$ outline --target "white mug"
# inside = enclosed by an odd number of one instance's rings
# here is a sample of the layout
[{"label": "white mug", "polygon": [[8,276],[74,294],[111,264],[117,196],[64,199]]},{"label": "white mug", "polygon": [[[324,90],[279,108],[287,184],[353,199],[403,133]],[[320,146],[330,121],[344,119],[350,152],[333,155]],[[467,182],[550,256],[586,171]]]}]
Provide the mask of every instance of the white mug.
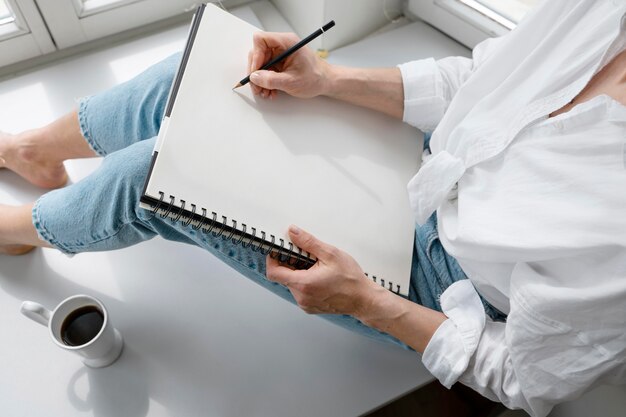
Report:
[{"label": "white mug", "polygon": [[[37,302],[24,301],[21,306],[21,312],[27,317],[47,327],[54,342],[63,349],[75,352],[83,357],[83,364],[93,368],[100,368],[110,365],[118,359],[123,349],[123,339],[118,330],[112,327],[105,307],[100,301],[93,297],[85,295],[76,295],[63,300],[52,312]],[[95,336],[85,343],[75,346],[65,343],[61,333],[63,324],[70,314],[83,307],[95,307],[103,315],[103,321],[101,327]]]}]

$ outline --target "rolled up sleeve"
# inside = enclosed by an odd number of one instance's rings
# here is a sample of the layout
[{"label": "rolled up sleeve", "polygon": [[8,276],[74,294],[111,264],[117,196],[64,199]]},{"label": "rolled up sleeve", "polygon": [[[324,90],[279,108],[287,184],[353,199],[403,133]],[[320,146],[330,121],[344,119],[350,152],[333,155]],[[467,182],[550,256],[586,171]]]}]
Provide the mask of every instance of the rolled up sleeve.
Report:
[{"label": "rolled up sleeve", "polygon": [[437,60],[430,58],[408,62],[398,66],[402,75],[404,95],[404,108],[403,121],[425,132],[433,131],[442,118],[450,103],[458,90],[470,76],[488,57],[501,42],[504,37],[491,38],[482,42],[474,48],[471,58],[456,56]]},{"label": "rolled up sleeve", "polygon": [[443,96],[442,78],[434,59],[430,58],[422,60],[409,62],[398,66],[402,74],[404,94],[404,108],[403,121],[425,132],[432,131],[442,118],[447,106]]},{"label": "rolled up sleeve", "polygon": [[524,409],[534,415],[546,415],[552,407],[545,403],[543,408],[531,407],[523,393],[510,358],[510,354],[505,338],[506,324],[487,320],[480,298],[469,280],[462,280],[451,285],[441,296],[441,306],[448,319],[438,328],[425,349],[422,360],[427,369],[445,386],[449,389],[456,381],[472,388],[491,400],[501,402],[510,409]]},{"label": "rolled up sleeve", "polygon": [[449,388],[454,384],[467,369],[469,362],[477,348],[485,324],[486,318],[482,304],[473,286],[469,280],[462,280],[451,285],[442,295],[440,301],[444,313],[448,318],[440,326],[432,337],[426,348],[422,357],[422,361],[429,371],[445,386]]}]

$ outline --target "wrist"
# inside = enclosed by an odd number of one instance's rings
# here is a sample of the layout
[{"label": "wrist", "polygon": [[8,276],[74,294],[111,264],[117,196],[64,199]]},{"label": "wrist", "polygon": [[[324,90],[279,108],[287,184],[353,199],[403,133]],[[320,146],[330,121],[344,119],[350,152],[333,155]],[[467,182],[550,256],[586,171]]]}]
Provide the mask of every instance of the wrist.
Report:
[{"label": "wrist", "polygon": [[371,281],[368,281],[368,288],[359,309],[355,313],[354,317],[366,325],[384,331],[397,319],[403,315],[402,303],[399,303],[399,297],[381,286]]},{"label": "wrist", "polygon": [[322,84],[319,90],[321,95],[378,111],[389,115],[402,121],[404,111],[404,94],[402,77],[399,68],[371,68],[367,69],[347,67],[332,65],[324,61]]},{"label": "wrist", "polygon": [[447,318],[443,313],[422,306],[392,293],[376,284],[372,283],[382,291],[372,291],[368,300],[355,317],[366,325],[393,336],[419,352],[423,353],[433,335],[439,327]]},{"label": "wrist", "polygon": [[323,68],[322,87],[319,95],[328,97],[333,98],[337,98],[341,84],[340,80],[342,79],[345,69],[341,67],[331,64],[324,60],[322,62]]}]

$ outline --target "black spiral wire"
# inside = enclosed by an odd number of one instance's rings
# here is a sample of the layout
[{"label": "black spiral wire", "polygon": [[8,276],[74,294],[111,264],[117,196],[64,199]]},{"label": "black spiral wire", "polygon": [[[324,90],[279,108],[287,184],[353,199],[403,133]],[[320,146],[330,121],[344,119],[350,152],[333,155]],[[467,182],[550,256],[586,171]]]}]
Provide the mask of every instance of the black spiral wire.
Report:
[{"label": "black spiral wire", "polygon": [[[221,222],[216,212],[211,212],[210,217],[206,208],[201,208],[198,214],[196,204],[190,204],[191,210],[186,212],[186,201],[181,199],[179,207],[175,205],[176,198],[170,194],[169,202],[165,203],[165,193],[159,191],[160,198],[152,208],[150,218],[152,218],[158,214],[162,218],[170,217],[172,224],[181,221],[184,227],[191,226],[193,230],[200,231],[215,238],[220,238],[225,241],[230,241],[234,244],[271,257],[282,263],[298,269],[308,268],[317,262],[309,252],[304,252],[300,247],[294,247],[293,243],[288,242],[285,248],[285,240],[280,237],[276,243],[276,237],[270,234],[269,239],[265,231],[257,232],[256,227],[251,227],[248,233],[248,225],[241,223],[241,230],[238,229],[238,221],[230,219],[230,226],[226,216],[221,216]],[[400,294],[400,285],[379,278],[372,274],[371,279],[383,287],[397,294]],[[366,272],[364,276],[371,277]]]}]

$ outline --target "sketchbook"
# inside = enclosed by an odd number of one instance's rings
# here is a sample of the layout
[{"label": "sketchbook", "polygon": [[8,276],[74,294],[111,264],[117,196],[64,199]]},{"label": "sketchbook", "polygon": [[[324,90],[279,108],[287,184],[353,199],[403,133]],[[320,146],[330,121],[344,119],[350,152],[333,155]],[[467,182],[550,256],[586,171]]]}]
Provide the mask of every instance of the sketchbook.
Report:
[{"label": "sketchbook", "polygon": [[296,247],[287,237],[288,225],[294,224],[352,255],[371,279],[395,293],[408,296],[414,237],[414,223],[405,186],[419,168],[422,135],[415,129],[383,114],[325,98],[297,99],[281,93],[274,101],[255,98],[248,85],[233,91],[232,86],[247,73],[247,55],[252,46],[252,37],[257,28],[212,5],[201,5],[194,15],[183,57],[173,84],[154,150],[141,201],[141,207],[179,222],[191,232],[206,233],[275,257],[298,268],[308,268],[316,262],[315,257]]}]

